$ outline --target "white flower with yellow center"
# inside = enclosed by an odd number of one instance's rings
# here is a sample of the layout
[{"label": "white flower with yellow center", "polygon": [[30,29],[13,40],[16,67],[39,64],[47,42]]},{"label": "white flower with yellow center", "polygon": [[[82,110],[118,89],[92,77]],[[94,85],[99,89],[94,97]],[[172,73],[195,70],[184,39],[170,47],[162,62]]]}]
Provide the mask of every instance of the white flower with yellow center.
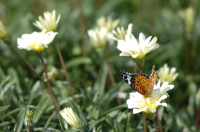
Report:
[{"label": "white flower with yellow center", "polygon": [[108,32],[106,28],[97,29],[97,28],[94,30],[90,29],[89,31],[88,29],[88,34],[93,44],[96,49],[100,49],[106,46],[107,42],[108,42],[107,38],[107,34]]},{"label": "white flower with yellow center", "polygon": [[123,27],[121,27],[121,30],[118,26],[116,30],[117,31],[113,30],[111,36],[110,34],[110,38],[111,38],[117,41],[120,40],[125,40],[125,36],[128,34],[130,37],[132,33],[132,30],[133,24],[129,24],[128,27],[129,28],[125,31]]},{"label": "white flower with yellow center", "polygon": [[61,116],[66,120],[68,124],[71,124],[69,125],[73,127],[71,128],[80,128],[82,125],[82,123],[79,118],[76,114],[72,109],[73,108],[67,107],[69,108],[64,108],[64,109],[60,111]]},{"label": "white flower with yellow center", "polygon": [[110,17],[107,18],[107,22],[105,17],[102,17],[98,19],[97,22],[99,28],[106,28],[108,32],[110,32],[119,24],[120,20],[118,19],[114,20]]},{"label": "white flower with yellow center", "polygon": [[18,48],[21,49],[32,50],[36,52],[40,52],[44,50],[44,49],[48,47],[48,46],[54,39],[57,33],[55,32],[47,32],[46,34],[46,30],[41,31],[43,32],[34,32],[31,34],[23,34],[22,37],[17,39],[18,44]]},{"label": "white flower with yellow center", "polygon": [[176,68],[174,68],[174,67],[170,69],[167,64],[163,64],[165,65],[159,69],[158,77],[161,79],[161,82],[165,82],[166,81],[170,83],[168,84],[172,84],[175,79],[176,79],[178,75],[179,74],[174,72],[176,72]]},{"label": "white flower with yellow center", "polygon": [[156,45],[157,37],[154,37],[151,41],[151,36],[146,39],[145,38],[144,34],[142,33],[140,33],[139,36],[139,44],[138,42],[134,36],[132,34],[131,37],[128,33],[125,37],[125,42],[124,40],[120,40],[119,39],[117,48],[121,51],[123,52],[119,55],[122,56],[132,56],[133,59],[143,59],[147,53],[148,53],[153,50],[157,49],[159,46],[157,43]]},{"label": "white flower with yellow center", "polygon": [[8,33],[6,29],[0,20],[0,39],[3,39],[7,37],[8,35]]},{"label": "white flower with yellow center", "polygon": [[156,116],[155,111],[156,113],[156,109],[159,105],[166,106],[168,105],[166,103],[162,103],[160,102],[168,97],[168,94],[166,92],[174,87],[173,85],[168,85],[168,83],[163,83],[163,84],[160,88],[160,80],[157,85],[154,85],[154,87],[151,93],[151,96],[146,98],[141,94],[137,92],[134,92],[130,93],[130,99],[129,99],[126,101],[129,109],[133,109],[133,114],[138,114],[136,113],[144,112],[146,115],[150,120],[154,120],[155,116]]},{"label": "white flower with yellow center", "polygon": [[34,23],[32,24],[42,30],[47,30],[47,32],[50,31],[55,31],[58,23],[60,19],[60,14],[57,19],[56,21],[56,11],[54,10],[53,9],[52,13],[48,12],[44,12],[44,18],[41,16],[38,17],[39,21],[37,21]]}]

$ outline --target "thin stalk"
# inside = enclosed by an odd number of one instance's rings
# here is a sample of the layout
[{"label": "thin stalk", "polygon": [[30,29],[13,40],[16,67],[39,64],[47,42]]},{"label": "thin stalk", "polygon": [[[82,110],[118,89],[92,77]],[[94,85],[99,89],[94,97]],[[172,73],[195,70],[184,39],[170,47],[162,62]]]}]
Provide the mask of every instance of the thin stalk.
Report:
[{"label": "thin stalk", "polygon": [[[111,71],[110,68],[107,57],[104,58],[106,59],[104,59],[108,69],[108,73],[112,84],[114,87],[116,84],[115,80]],[[118,93],[116,99],[117,97],[117,101],[118,105],[121,105],[121,101],[119,97],[118,98]]]},{"label": "thin stalk", "polygon": [[147,132],[147,127],[145,126],[147,126],[145,113],[143,111],[143,116],[144,128],[144,132]]},{"label": "thin stalk", "polygon": [[52,101],[55,107],[58,114],[59,114],[59,110],[54,99],[52,90],[51,89],[50,83],[48,77],[46,67],[44,63],[44,61],[42,57],[41,59],[44,69],[47,81],[47,86],[49,87],[47,87],[49,91],[51,98]]},{"label": "thin stalk", "polygon": [[31,132],[30,127],[30,122],[28,122],[28,132]]},{"label": "thin stalk", "polygon": [[162,127],[159,117],[158,112],[156,110],[157,119],[159,124],[160,130],[160,132],[162,132]]},{"label": "thin stalk", "polygon": [[41,77],[35,70],[33,66],[21,55],[14,47],[13,45],[10,45],[13,50],[20,56],[29,67],[33,72],[43,83],[47,88],[47,85]]},{"label": "thin stalk", "polygon": [[72,97],[73,101],[75,101],[74,95],[71,84],[68,74],[67,70],[66,69],[62,55],[58,46],[57,42],[55,40],[55,44],[59,57],[62,67],[64,70],[65,77],[68,83],[70,89],[70,93]]},{"label": "thin stalk", "polygon": [[83,57],[87,56],[86,53],[86,36],[85,36],[87,33],[87,27],[85,17],[83,13],[81,2],[80,0],[77,0],[77,3],[80,10],[81,16],[81,24],[83,29],[82,34],[82,40],[83,38],[82,47],[82,55]]},{"label": "thin stalk", "polygon": [[153,120],[154,126],[156,130],[156,132],[159,132],[157,127],[156,124],[155,120]]}]

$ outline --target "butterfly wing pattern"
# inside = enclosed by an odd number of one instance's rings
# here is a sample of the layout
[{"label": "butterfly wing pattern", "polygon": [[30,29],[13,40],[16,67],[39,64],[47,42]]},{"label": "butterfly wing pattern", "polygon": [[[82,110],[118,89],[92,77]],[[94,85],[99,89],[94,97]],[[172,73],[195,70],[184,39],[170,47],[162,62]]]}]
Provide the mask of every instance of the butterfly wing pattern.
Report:
[{"label": "butterfly wing pattern", "polygon": [[135,90],[141,94],[144,95],[149,92],[146,91],[148,90],[147,89],[149,85],[149,78],[146,74],[142,73],[132,74],[134,73],[129,73],[124,71],[120,71],[122,77],[129,86],[130,86]]},{"label": "butterfly wing pattern", "polygon": [[155,72],[155,66],[154,67],[153,65],[152,70],[149,78],[146,74],[142,73],[139,73],[135,74],[126,72],[124,71],[120,71],[121,75],[127,84],[133,88],[135,90],[141,94],[146,98],[151,96],[151,93],[153,89],[153,87],[156,81],[158,73],[158,71]]}]

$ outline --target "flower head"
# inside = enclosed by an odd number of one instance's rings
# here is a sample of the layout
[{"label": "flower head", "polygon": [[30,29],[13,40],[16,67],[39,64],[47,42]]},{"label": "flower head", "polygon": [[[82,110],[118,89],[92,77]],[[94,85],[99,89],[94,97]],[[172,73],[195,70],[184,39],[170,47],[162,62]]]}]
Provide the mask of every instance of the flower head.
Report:
[{"label": "flower head", "polygon": [[107,39],[107,34],[108,32],[106,28],[97,29],[97,28],[94,30],[90,29],[88,32],[88,36],[89,35],[91,40],[93,44],[96,49],[100,49],[106,46],[108,40]]},{"label": "flower head", "polygon": [[47,32],[46,34],[46,30],[41,31],[43,32],[34,32],[31,34],[23,34],[22,37],[17,39],[18,43],[18,48],[21,49],[32,50],[36,52],[40,52],[44,50],[46,46],[46,49],[51,42],[52,42],[55,37],[57,33],[55,32]]},{"label": "flower head", "polygon": [[3,39],[7,37],[8,35],[8,33],[5,27],[0,20],[0,39]]},{"label": "flower head", "polygon": [[159,69],[159,71],[158,75],[161,80],[161,82],[165,82],[166,81],[170,83],[171,85],[173,81],[177,78],[178,74],[179,73],[174,73],[176,72],[176,68],[174,68],[174,67],[170,69],[167,64],[163,64],[165,65]]},{"label": "flower head", "polygon": [[188,7],[187,9],[179,11],[178,14],[183,20],[187,30],[189,31],[192,30],[193,26],[194,28],[195,16],[195,11],[192,7]]},{"label": "flower head", "polygon": [[129,24],[128,27],[129,28],[125,31],[123,27],[121,27],[121,30],[118,26],[116,30],[117,31],[113,30],[112,33],[113,33],[110,37],[115,40],[117,41],[120,40],[124,40],[125,42],[125,36],[128,34],[130,37],[132,33],[132,28],[133,24]]},{"label": "flower head", "polygon": [[60,19],[60,14],[57,19],[56,21],[56,11],[54,10],[53,9],[52,13],[48,12],[44,12],[44,18],[41,16],[38,17],[39,21],[37,21],[34,23],[32,24],[42,30],[47,30],[47,32],[50,31],[55,31],[58,23]]},{"label": "flower head", "polygon": [[27,122],[31,122],[33,117],[33,111],[32,111],[28,109],[26,112],[26,120]]},{"label": "flower head", "polygon": [[72,109],[73,108],[67,107],[69,108],[64,108],[64,109],[60,111],[61,116],[66,120],[68,124],[71,124],[69,125],[73,127],[71,128],[78,128],[82,126],[82,123],[79,118],[76,114]]},{"label": "flower head", "polygon": [[124,40],[120,40],[119,39],[117,48],[121,51],[123,52],[119,55],[122,56],[132,56],[132,58],[137,60],[142,59],[144,58],[146,54],[153,50],[158,48],[160,46],[157,44],[155,44],[157,40],[157,39],[155,36],[151,41],[151,36],[146,39],[145,38],[144,34],[142,33],[140,33],[139,36],[139,44],[138,42],[134,36],[132,34],[131,37],[128,33],[125,37],[125,42]]},{"label": "flower head", "polygon": [[135,92],[130,93],[130,99],[129,99],[126,101],[129,109],[133,109],[133,114],[138,114],[136,113],[144,112],[150,120],[153,120],[155,117],[156,108],[160,105],[164,106],[168,106],[167,105],[166,103],[162,103],[160,102],[168,97],[168,94],[166,92],[174,87],[173,85],[168,85],[168,83],[163,83],[163,84],[160,88],[160,80],[157,85],[154,85],[154,87],[151,93],[151,96],[146,98],[144,97],[146,96],[139,94],[141,93]]},{"label": "flower head", "polygon": [[105,28],[109,31],[107,32],[110,32],[119,24],[120,20],[118,19],[114,20],[110,17],[107,18],[107,22],[105,17],[102,17],[98,19],[97,22],[99,28]]}]

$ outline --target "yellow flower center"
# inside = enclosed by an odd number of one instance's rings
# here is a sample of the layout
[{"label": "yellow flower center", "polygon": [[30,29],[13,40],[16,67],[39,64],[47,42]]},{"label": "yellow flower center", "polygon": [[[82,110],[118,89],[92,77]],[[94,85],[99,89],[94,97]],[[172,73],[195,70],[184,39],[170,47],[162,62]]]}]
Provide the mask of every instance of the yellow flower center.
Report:
[{"label": "yellow flower center", "polygon": [[[145,54],[142,54],[137,57],[135,59],[139,60],[145,57]],[[135,54],[139,54],[139,51],[135,51]]]},{"label": "yellow flower center", "polygon": [[37,48],[35,48],[37,44],[36,43],[32,45],[34,48],[35,49],[31,49],[36,52],[40,52],[44,50],[45,48],[45,46],[40,46]]}]

